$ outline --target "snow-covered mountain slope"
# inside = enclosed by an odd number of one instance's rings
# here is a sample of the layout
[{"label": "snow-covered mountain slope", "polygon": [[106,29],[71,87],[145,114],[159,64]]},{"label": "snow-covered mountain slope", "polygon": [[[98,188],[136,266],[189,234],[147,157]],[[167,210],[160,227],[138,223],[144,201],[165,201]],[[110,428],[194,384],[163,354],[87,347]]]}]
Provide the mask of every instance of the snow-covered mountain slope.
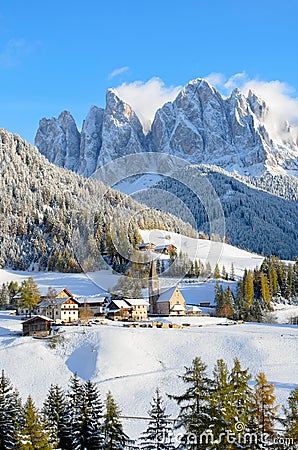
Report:
[{"label": "snow-covered mountain slope", "polygon": [[65,127],[61,126],[61,117],[67,116],[71,124],[73,120],[66,111],[57,119],[42,119],[35,140],[37,147],[50,161],[64,167],[69,167],[69,159],[77,158],[73,169],[86,176],[91,175],[96,168],[118,157],[133,153],[150,151],[163,152],[180,157],[194,164],[206,163],[219,165],[229,171],[251,176],[267,173],[298,175],[298,137],[295,130],[286,122],[273,131],[270,119],[270,110],[263,100],[250,91],[246,96],[236,89],[232,93],[229,98],[223,98],[220,93],[204,79],[197,79],[188,83],[173,102],[168,103],[158,110],[149,133],[145,137],[140,121],[130,106],[120,99],[114,89],[107,92],[105,111],[93,106],[84,122],[79,148],[77,144],[77,131],[73,125],[67,129],[74,132],[74,140],[65,139]]},{"label": "snow-covered mountain slope", "polygon": [[[224,216],[224,225],[219,232],[222,236],[227,236],[231,244],[267,256],[274,254],[283,259],[295,259],[298,254],[298,216],[297,212],[298,180],[294,177],[288,180],[287,189],[283,183],[283,177],[274,177],[269,174],[265,177],[257,179],[249,179],[237,176],[215,166],[193,166],[186,167],[176,176],[165,178],[150,189],[138,192],[133,196],[136,200],[149,206],[168,211],[190,222],[198,229],[210,235],[210,219],[203,200],[208,201],[206,189],[213,187]],[[294,200],[282,198],[285,193],[285,188]],[[188,186],[202,187],[195,190],[188,188]]]},{"label": "snow-covered mountain slope", "polygon": [[173,232],[165,232],[162,230],[153,229],[155,230],[140,230],[140,234],[142,237],[144,242],[151,242],[157,245],[162,245],[171,244],[175,245],[177,249],[177,254],[181,251],[187,254],[191,261],[200,259],[203,263],[210,262],[212,268],[213,270],[217,262],[221,270],[224,265],[228,272],[232,264],[234,265],[235,273],[237,276],[242,277],[245,269],[249,270],[253,270],[257,267],[260,267],[264,259],[262,256],[237,248],[225,243],[218,242],[214,242],[207,240],[190,238]]},{"label": "snow-covered mountain slope", "polygon": [[[195,356],[201,356],[211,371],[217,359],[222,358],[231,366],[235,357],[239,358],[243,367],[248,367],[250,372],[254,376],[261,371],[265,372],[269,381],[275,384],[278,404],[285,404],[290,391],[297,387],[298,355],[298,327],[282,325],[249,324],[226,327],[222,326],[191,327],[187,329],[129,329],[118,326],[67,327],[62,335],[62,343],[51,349],[47,342],[26,337],[15,336],[15,333],[21,330],[21,321],[15,317],[9,317],[4,313],[0,314],[0,366],[11,379],[24,399],[30,394],[40,408],[51,383],[66,387],[70,377],[75,371],[84,380],[90,379],[96,382],[103,397],[109,389],[111,390],[122,411],[123,416],[146,416],[156,387],[160,389],[162,393],[177,394],[185,388],[178,376],[182,374]],[[123,420],[125,431],[135,438],[146,428],[146,421]],[[176,418],[177,408],[175,402],[165,397],[168,412]]]},{"label": "snow-covered mountain slope", "polygon": [[[81,266],[86,270],[96,270],[103,267],[99,247],[105,252],[106,226],[112,219],[114,228],[123,230],[123,222],[131,224],[136,234],[139,226],[135,221],[141,221],[146,226],[146,217],[159,221],[158,228],[168,227],[174,230],[176,226],[187,234],[192,228],[175,217],[167,215],[159,211],[150,212],[150,209],[138,204],[130,197],[108,188],[97,180],[84,178],[73,172],[58,167],[52,164],[33,147],[17,135],[13,135],[4,129],[0,129],[0,162],[1,184],[0,209],[0,267],[7,266],[16,269],[25,270],[35,265],[36,270],[81,271]],[[74,123],[67,117],[60,116],[59,123]],[[92,263],[90,267],[85,267],[83,254]],[[129,239],[128,232],[122,240]]]}]

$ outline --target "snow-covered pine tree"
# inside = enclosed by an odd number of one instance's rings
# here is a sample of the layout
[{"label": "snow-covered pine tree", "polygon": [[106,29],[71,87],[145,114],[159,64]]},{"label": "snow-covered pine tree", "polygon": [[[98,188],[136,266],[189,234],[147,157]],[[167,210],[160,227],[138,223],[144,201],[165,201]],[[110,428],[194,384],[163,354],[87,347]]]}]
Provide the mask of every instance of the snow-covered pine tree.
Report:
[{"label": "snow-covered pine tree", "polygon": [[0,306],[5,306],[9,305],[10,301],[10,294],[9,289],[7,284],[3,283],[2,288],[0,288]]},{"label": "snow-covered pine tree", "polygon": [[156,389],[156,392],[151,403],[151,408],[149,412],[148,412],[151,419],[148,425],[147,429],[142,435],[140,439],[140,449],[153,450],[173,450],[174,446],[172,442],[173,436],[173,426],[172,422],[168,420],[169,416],[166,414],[166,410],[161,396],[158,389]]},{"label": "snow-covered pine tree", "polygon": [[57,447],[63,449],[70,448],[71,446],[70,440],[68,436],[67,407],[65,392],[60,386],[56,385],[51,385],[46,399],[44,403],[42,412],[44,416],[45,422],[47,423],[50,435],[51,442],[57,444]]},{"label": "snow-covered pine tree", "polygon": [[70,378],[70,389],[67,395],[67,403],[68,403],[66,415],[68,426],[67,442],[70,442],[70,446],[65,450],[81,450],[82,442],[83,411],[84,391],[83,386],[79,378],[76,373]]},{"label": "snow-covered pine tree", "polygon": [[84,385],[83,417],[82,430],[82,448],[85,448],[89,450],[101,450],[103,447],[104,438],[103,429],[103,406],[98,389],[97,388],[94,383],[89,380]]},{"label": "snow-covered pine tree", "polygon": [[288,398],[287,406],[282,409],[286,418],[281,421],[285,427],[286,433],[286,437],[292,440],[292,443],[287,447],[291,450],[297,450],[298,436],[298,387],[296,387],[290,394]]},{"label": "snow-covered pine tree", "polygon": [[23,410],[22,424],[20,428],[18,439],[18,448],[24,450],[49,450],[54,448],[51,443],[50,435],[47,430],[46,425],[41,418],[38,410],[35,406],[31,397],[29,396]]},{"label": "snow-covered pine tree", "polygon": [[233,262],[231,265],[230,272],[230,280],[235,281],[235,270]]},{"label": "snow-covered pine tree", "polygon": [[248,382],[252,376],[248,373],[248,369],[242,369],[240,362],[237,357],[235,358],[233,367],[231,371],[229,376],[230,394],[230,407],[228,411],[227,417],[231,424],[233,432],[235,431],[235,426],[238,421],[245,426],[248,424],[252,401],[252,391],[248,384]]},{"label": "snow-covered pine tree", "polygon": [[124,433],[120,419],[120,413],[119,409],[112,396],[111,392],[108,391],[105,404],[106,406],[106,410],[104,416],[104,422],[103,426],[104,436],[104,442],[101,450],[124,450],[126,441],[127,442],[128,439],[127,435]]},{"label": "snow-covered pine tree", "polygon": [[17,448],[16,423],[19,418],[22,408],[20,399],[17,391],[15,390],[10,381],[5,375],[3,370],[0,381],[0,450],[12,450]]},{"label": "snow-covered pine tree", "polygon": [[[176,401],[180,407],[180,411],[176,428],[182,428],[186,431],[183,440],[182,438],[183,447],[191,450],[197,450],[197,444],[200,440],[201,435],[208,430],[213,421],[212,412],[210,406],[211,381],[207,376],[206,372],[207,366],[202,362],[201,358],[197,357],[193,360],[191,367],[186,367],[185,373],[181,377],[182,381],[186,384],[187,388],[184,394],[177,396],[172,395],[169,397]],[[190,434],[193,436],[193,443],[187,444],[186,443]],[[203,445],[200,445],[200,449],[208,448]]]}]

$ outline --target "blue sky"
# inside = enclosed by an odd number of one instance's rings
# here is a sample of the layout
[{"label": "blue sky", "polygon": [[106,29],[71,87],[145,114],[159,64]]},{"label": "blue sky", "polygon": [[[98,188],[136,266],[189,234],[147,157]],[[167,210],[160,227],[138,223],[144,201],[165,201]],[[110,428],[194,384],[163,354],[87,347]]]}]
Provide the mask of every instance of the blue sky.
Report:
[{"label": "blue sky", "polygon": [[122,93],[126,95],[126,87],[138,80],[140,86],[155,77],[159,77],[157,95],[164,92],[167,87],[174,92],[176,87],[184,85],[191,79],[216,73],[217,87],[222,90],[235,83],[235,74],[240,74],[241,83],[278,81],[282,84],[274,85],[280,94],[296,99],[293,108],[297,107],[298,77],[298,58],[297,53],[298,31],[297,23],[298,5],[297,0],[208,0],[160,1],[141,2],[133,0],[104,2],[99,0],[71,1],[52,0],[48,2],[9,0],[0,4],[0,80],[1,86],[0,109],[0,126],[17,133],[32,142],[41,117],[57,116],[64,108],[72,112],[79,126],[92,104],[104,107],[106,88],[117,87],[125,83]]}]

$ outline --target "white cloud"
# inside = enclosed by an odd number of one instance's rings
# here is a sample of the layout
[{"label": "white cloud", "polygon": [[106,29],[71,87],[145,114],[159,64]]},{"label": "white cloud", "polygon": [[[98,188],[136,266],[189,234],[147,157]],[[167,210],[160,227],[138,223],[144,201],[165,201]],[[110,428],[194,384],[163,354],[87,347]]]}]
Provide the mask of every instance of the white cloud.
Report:
[{"label": "white cloud", "polygon": [[225,82],[225,78],[223,74],[214,72],[205,77],[205,78],[212,86],[216,87],[223,86]]},{"label": "white cloud", "polygon": [[116,88],[120,98],[130,105],[135,111],[142,123],[144,130],[148,131],[155,115],[156,111],[166,103],[175,99],[182,87],[183,86],[174,86],[166,87],[163,81],[158,78],[152,78],[146,82],[140,81],[136,81],[128,84],[124,83]]},{"label": "white cloud", "polygon": [[108,78],[111,79],[119,75],[124,73],[129,70],[129,67],[128,66],[124,66],[124,67],[114,69],[109,75]]},{"label": "white cloud", "polygon": [[41,45],[40,41],[33,42],[29,42],[24,39],[12,39],[7,42],[5,46],[0,53],[0,66],[7,69],[14,67],[21,63],[23,57],[31,53],[37,47]]},{"label": "white cloud", "polygon": [[285,83],[278,80],[268,81],[264,81],[256,79],[251,79],[245,72],[241,72],[235,74],[228,78],[219,73],[212,73],[205,78],[212,84],[224,95],[229,95],[234,88],[239,88],[246,96],[251,89],[258,97],[264,100],[270,110],[265,124],[272,138],[275,138],[282,135],[286,125],[286,120],[292,127],[292,136],[296,140],[298,131],[298,98],[294,88]]}]

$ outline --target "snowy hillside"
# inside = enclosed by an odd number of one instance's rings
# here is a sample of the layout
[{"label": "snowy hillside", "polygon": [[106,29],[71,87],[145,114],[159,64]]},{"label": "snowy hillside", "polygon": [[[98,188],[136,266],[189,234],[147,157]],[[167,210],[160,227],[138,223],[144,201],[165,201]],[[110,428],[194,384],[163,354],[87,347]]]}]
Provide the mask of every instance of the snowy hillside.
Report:
[{"label": "snowy hillside", "polygon": [[[51,383],[57,383],[65,387],[72,372],[77,372],[80,377],[85,380],[90,378],[97,383],[103,396],[110,389],[120,405],[123,415],[146,415],[155,387],[159,386],[162,393],[178,393],[181,388],[181,382],[176,376],[184,372],[184,366],[189,366],[194,356],[201,356],[211,369],[218,358],[224,358],[231,367],[234,356],[238,357],[244,367],[249,367],[253,376],[264,370],[269,380],[275,384],[278,403],[284,403],[290,391],[297,386],[298,358],[298,328],[294,326],[249,324],[229,326],[215,326],[191,327],[187,329],[130,329],[119,326],[65,327],[62,343],[52,350],[45,341],[15,335],[21,328],[20,320],[5,313],[0,313],[0,369],[4,369],[24,398],[30,393],[40,407]],[[144,421],[124,420],[125,430],[133,436],[144,430],[145,425]],[[168,411],[174,415],[178,412],[174,403],[167,398]]]},{"label": "snowy hillside", "polygon": [[111,270],[105,270],[89,273],[70,273],[27,271],[15,271],[7,269],[0,269],[0,284],[12,281],[16,281],[19,283],[31,276],[32,276],[40,288],[57,287],[65,287],[70,290],[73,295],[78,296],[82,296],[86,295],[89,296],[96,295],[102,292],[111,290],[117,282],[119,275],[113,274]]},{"label": "snowy hillside", "polygon": [[151,242],[157,245],[162,245],[171,243],[175,245],[178,253],[181,251],[187,254],[191,260],[199,259],[203,262],[209,261],[213,270],[217,262],[221,270],[223,265],[229,271],[232,263],[234,264],[235,274],[242,277],[245,269],[252,270],[257,267],[260,267],[263,261],[263,257],[254,253],[251,253],[221,242],[215,242],[207,240],[190,238],[176,233],[156,229],[154,230],[140,230],[140,234],[142,237],[144,242]]}]

